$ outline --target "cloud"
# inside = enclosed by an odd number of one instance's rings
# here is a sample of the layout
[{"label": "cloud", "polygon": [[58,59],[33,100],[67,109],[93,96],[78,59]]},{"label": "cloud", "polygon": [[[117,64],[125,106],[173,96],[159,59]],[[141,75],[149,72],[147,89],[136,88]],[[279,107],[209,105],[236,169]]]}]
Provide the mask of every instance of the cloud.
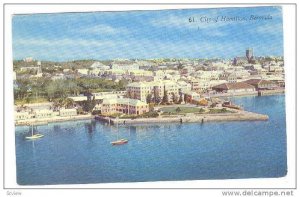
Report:
[{"label": "cloud", "polygon": [[[15,57],[23,57],[23,51],[29,51],[32,56],[39,57],[51,57],[55,58],[62,57],[62,59],[67,57],[86,58],[88,57],[93,58],[105,57],[110,58],[124,58],[128,57],[135,58],[144,58],[167,57],[193,57],[196,53],[200,56],[216,56],[216,51],[220,51],[224,50],[224,45],[221,43],[212,43],[206,40],[200,42],[182,41],[184,40],[172,41],[167,40],[163,42],[158,40],[147,39],[143,39],[133,40],[125,40],[121,39],[115,40],[110,40],[100,41],[102,40],[64,39],[51,40],[41,39],[20,39],[13,43],[14,45],[14,53]],[[231,43],[232,47],[235,43]]]},{"label": "cloud", "polygon": [[97,40],[77,39],[71,39],[67,38],[59,39],[37,39],[31,38],[29,39],[18,39],[14,41],[13,40],[13,45],[16,46],[22,46],[27,47],[25,46],[36,47],[69,47],[71,48],[76,46],[77,47],[96,47],[109,46],[113,45],[113,41],[103,41]]},{"label": "cloud", "polygon": [[168,15],[165,17],[161,18],[153,19],[149,21],[149,25],[156,27],[164,27],[179,28],[186,27],[186,28],[190,27],[189,20],[188,22],[188,17],[179,16],[173,15]]},{"label": "cloud", "polygon": [[283,27],[282,23],[267,23],[262,25],[257,27],[258,28],[253,29],[253,33],[273,35],[281,35],[283,31]]},{"label": "cloud", "polygon": [[208,16],[217,17],[217,10],[213,10],[208,13],[210,14],[203,15],[199,14],[200,15],[181,16],[177,15],[169,15],[165,17],[162,19],[156,20],[154,19],[150,20],[149,24],[154,28],[165,28],[172,29],[177,32],[184,31],[201,31],[201,34],[210,37],[222,37],[227,35],[227,32],[222,28],[227,25],[228,25],[228,23],[220,22],[208,22],[210,23],[202,22],[189,22],[190,17],[194,17],[198,19],[203,16]]},{"label": "cloud", "polygon": [[113,27],[109,25],[103,24],[99,24],[94,26],[93,26],[83,29],[80,31],[81,33],[90,34],[107,34],[111,35],[120,34],[125,34],[129,33],[128,29],[127,29],[123,27]]},{"label": "cloud", "polygon": [[[157,12],[149,14],[141,15],[125,13],[120,17],[119,13],[100,15],[94,13],[88,14],[89,17],[78,17],[81,16],[87,16],[82,14],[54,15],[48,19],[47,15],[25,18],[17,16],[13,27],[13,52],[15,57],[21,57],[30,55],[47,59],[65,59],[72,58],[76,59],[92,57],[101,59],[118,58],[144,58],[167,57],[232,57],[240,54],[244,54],[244,49],[250,45],[254,45],[266,54],[270,53],[271,44],[270,40],[274,40],[278,42],[283,40],[278,35],[282,35],[282,21],[276,19],[266,22],[254,22],[249,25],[238,22],[201,22],[189,23],[189,17],[199,17],[203,16],[212,17],[216,17],[220,15],[248,15],[251,10],[249,7],[246,13],[241,13],[244,9],[231,12],[231,9],[206,9],[186,11],[187,10],[167,11]],[[273,13],[279,15],[279,10],[272,11],[271,7],[267,10],[263,9],[266,13],[264,14]],[[271,50],[275,51],[279,51],[281,46],[278,47]],[[255,11],[253,13],[257,14],[259,12]],[[41,25],[37,25],[39,20]],[[245,33],[249,37],[244,37]],[[111,19],[105,18],[109,16]]]}]

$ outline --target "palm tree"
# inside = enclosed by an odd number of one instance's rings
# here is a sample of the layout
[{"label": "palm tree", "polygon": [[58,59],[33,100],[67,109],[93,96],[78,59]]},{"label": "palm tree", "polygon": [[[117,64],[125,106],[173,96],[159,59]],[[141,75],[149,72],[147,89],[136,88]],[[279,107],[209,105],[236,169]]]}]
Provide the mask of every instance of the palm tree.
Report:
[{"label": "palm tree", "polygon": [[63,98],[62,104],[65,108],[69,108],[73,107],[74,103],[75,103],[73,99],[69,98],[65,98],[64,100]]}]

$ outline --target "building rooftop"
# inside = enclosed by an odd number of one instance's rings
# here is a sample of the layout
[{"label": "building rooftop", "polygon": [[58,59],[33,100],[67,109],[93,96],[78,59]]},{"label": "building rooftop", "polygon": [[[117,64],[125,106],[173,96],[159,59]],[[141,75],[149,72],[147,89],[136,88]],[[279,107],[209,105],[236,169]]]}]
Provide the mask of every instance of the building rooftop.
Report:
[{"label": "building rooftop", "polygon": [[273,82],[261,79],[252,79],[244,81],[246,83],[252,85],[267,84],[273,84]]},{"label": "building rooftop", "polygon": [[110,104],[108,105],[115,104],[121,104],[133,106],[143,106],[148,104],[146,103],[136,99],[124,98],[118,98],[116,99],[103,99],[103,103],[101,104]]},{"label": "building rooftop", "polygon": [[212,87],[215,88],[227,90],[238,89],[252,89],[256,88],[254,86],[244,82],[237,82],[235,83],[225,83]]}]

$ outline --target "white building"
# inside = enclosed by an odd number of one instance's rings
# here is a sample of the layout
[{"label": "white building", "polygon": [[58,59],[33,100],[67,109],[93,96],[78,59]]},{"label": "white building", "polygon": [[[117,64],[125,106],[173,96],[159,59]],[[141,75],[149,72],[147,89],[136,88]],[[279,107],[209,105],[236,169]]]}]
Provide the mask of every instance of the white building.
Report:
[{"label": "white building", "polygon": [[183,91],[191,91],[192,87],[192,85],[191,84],[184,81],[177,81],[177,83],[179,87],[180,90]]},{"label": "white building", "polygon": [[21,120],[25,120],[31,118],[30,114],[27,112],[15,112],[15,119],[16,121]]},{"label": "white building", "polygon": [[129,70],[139,70],[139,65],[135,63],[129,64],[120,64],[114,63],[111,65],[111,69],[124,70],[128,71]]},{"label": "white building", "polygon": [[50,118],[54,116],[54,114],[52,110],[42,109],[44,110],[38,110],[34,111],[35,117],[36,118]]},{"label": "white building", "polygon": [[34,61],[33,57],[27,57],[22,60],[25,62],[30,62]]},{"label": "white building", "polygon": [[99,69],[106,70],[110,69],[110,66],[105,65],[100,62],[95,62],[89,67],[92,69],[97,69],[95,68]]},{"label": "white building", "polygon": [[[162,80],[162,81],[142,82],[136,82],[128,84],[126,89],[129,97],[134,99],[138,99],[144,102],[146,102],[148,95],[155,95],[161,98],[162,99],[164,95],[164,91],[166,90],[168,94],[168,98],[169,102],[172,101],[173,96],[179,96],[179,89],[181,88],[177,82],[169,80]],[[188,85],[184,86],[182,87],[186,88]]]},{"label": "white building", "polygon": [[77,110],[75,109],[60,109],[59,111],[59,115],[63,117],[70,116],[76,116],[77,114]]},{"label": "white building", "polygon": [[136,115],[140,115],[144,113],[149,112],[149,105],[145,102],[139,101],[141,100],[126,98],[120,98],[118,99],[104,99],[102,104],[97,106],[97,108],[96,109],[101,111],[101,114],[109,114],[120,113]]},{"label": "white building", "polygon": [[62,80],[66,79],[65,75],[61,73],[59,74],[57,74],[51,77],[51,78],[53,81],[58,80]]},{"label": "white building", "polygon": [[77,69],[77,72],[83,75],[88,75],[89,73],[89,69]]}]

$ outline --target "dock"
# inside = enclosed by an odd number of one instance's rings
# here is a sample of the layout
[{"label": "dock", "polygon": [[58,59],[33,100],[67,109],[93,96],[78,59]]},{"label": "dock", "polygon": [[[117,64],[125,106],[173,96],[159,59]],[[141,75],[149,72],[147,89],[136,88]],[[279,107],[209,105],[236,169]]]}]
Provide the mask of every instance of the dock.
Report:
[{"label": "dock", "polygon": [[273,90],[262,90],[258,91],[258,96],[270,95],[279,94],[285,93],[285,90],[283,89],[275,89]]}]

